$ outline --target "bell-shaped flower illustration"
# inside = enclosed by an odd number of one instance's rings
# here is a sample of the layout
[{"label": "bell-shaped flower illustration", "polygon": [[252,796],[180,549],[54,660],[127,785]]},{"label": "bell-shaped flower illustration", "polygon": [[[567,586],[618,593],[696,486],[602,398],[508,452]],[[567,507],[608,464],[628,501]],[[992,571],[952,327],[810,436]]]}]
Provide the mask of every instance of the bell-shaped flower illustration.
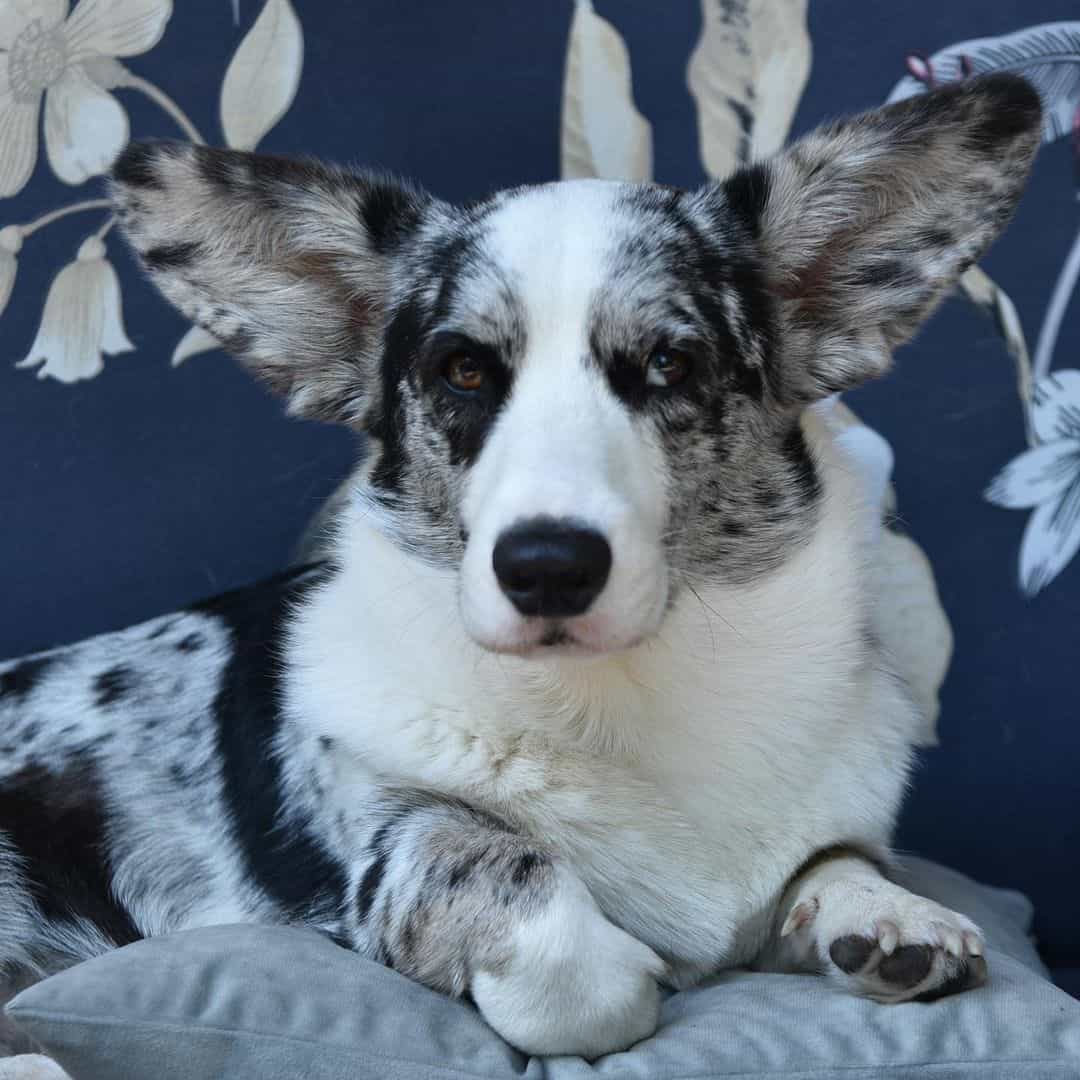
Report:
[{"label": "bell-shaped flower illustration", "polygon": [[38,371],[39,378],[51,376],[65,383],[92,378],[103,369],[102,353],[113,355],[132,350],[134,346],[127,338],[123,324],[119,283],[114,269],[105,256],[105,245],[98,236],[90,236],[80,247],[76,260],[63,268],[50,287],[38,333],[27,355],[16,367],[26,368],[42,364]]},{"label": "bell-shaped flower illustration", "polygon": [[17,268],[17,256],[22,244],[22,232],[18,226],[8,226],[0,229],[0,315],[2,315],[11,294],[15,279]]},{"label": "bell-shaped flower illustration", "polygon": [[128,139],[128,119],[123,107],[93,75],[113,58],[135,56],[152,48],[161,37],[172,10],[172,0],[82,0],[69,15],[68,0],[0,0],[0,198],[18,193],[29,179],[37,158],[39,117],[43,98],[46,151],[54,173],[67,184],[78,184],[107,170]]},{"label": "bell-shaped flower illustration", "polygon": [[1045,587],[1064,569],[1080,548],[1080,370],[1061,370],[1047,375],[1036,383],[1033,396],[1032,422],[1040,445],[1019,455],[1002,470],[984,494],[988,501],[1003,507],[1034,510],[1025,529],[1020,556],[1020,584],[1025,593],[1033,595]]}]

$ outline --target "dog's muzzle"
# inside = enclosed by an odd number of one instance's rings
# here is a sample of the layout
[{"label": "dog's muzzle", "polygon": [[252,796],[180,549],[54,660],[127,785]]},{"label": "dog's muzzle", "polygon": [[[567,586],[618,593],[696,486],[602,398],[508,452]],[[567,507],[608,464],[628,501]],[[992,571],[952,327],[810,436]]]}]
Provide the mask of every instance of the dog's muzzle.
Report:
[{"label": "dog's muzzle", "polygon": [[499,537],[493,550],[493,568],[501,589],[517,610],[524,616],[567,617],[584,614],[604,588],[611,570],[612,554],[609,542],[598,532],[568,519],[535,518],[514,525]]}]

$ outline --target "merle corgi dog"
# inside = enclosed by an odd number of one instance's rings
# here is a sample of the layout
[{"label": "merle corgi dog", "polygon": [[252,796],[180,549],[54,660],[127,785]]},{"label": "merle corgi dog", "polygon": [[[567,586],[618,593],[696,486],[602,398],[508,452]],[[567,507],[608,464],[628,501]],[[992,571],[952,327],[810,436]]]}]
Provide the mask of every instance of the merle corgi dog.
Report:
[{"label": "merle corgi dog", "polygon": [[1040,99],[1020,78],[979,77],[821,128],[776,156],[699,189],[579,180],[517,188],[459,207],[384,175],[191,145],[133,144],[117,162],[111,185],[127,237],[163,294],[282,394],[293,414],[351,425],[371,447],[340,513],[325,563],[136,626],[0,666],[0,963],[40,974],[141,937],[214,923],[263,922],[313,927],[435,989],[471,998],[495,1031],[526,1052],[601,1055],[649,1036],[657,1022],[660,985],[683,987],[730,965],[815,972],[881,1002],[934,998],[984,981],[983,937],[972,921],[891,882],[888,846],[921,720],[877,639],[862,538],[863,497],[820,402],[875,375],[1009,221],[1040,139]]}]

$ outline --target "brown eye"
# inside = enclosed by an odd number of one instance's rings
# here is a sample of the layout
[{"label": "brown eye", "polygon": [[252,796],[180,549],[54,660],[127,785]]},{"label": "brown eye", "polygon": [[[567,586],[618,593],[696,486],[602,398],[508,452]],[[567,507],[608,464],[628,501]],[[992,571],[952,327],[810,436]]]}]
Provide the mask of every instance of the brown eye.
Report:
[{"label": "brown eye", "polygon": [[648,385],[656,387],[671,387],[681,382],[689,375],[691,368],[691,361],[688,355],[677,350],[665,348],[656,350],[649,356],[646,366],[646,381]]},{"label": "brown eye", "polygon": [[484,388],[487,381],[487,375],[483,365],[466,352],[458,352],[451,355],[445,363],[443,377],[453,390],[463,393],[474,393]]}]

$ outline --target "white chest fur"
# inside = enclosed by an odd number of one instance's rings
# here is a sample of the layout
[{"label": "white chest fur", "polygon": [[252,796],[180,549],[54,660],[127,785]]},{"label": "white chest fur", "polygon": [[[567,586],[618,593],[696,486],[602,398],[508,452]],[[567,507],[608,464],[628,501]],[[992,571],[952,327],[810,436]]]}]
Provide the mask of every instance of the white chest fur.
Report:
[{"label": "white chest fur", "polygon": [[485,653],[461,630],[453,575],[418,565],[373,531],[357,529],[341,573],[314,598],[295,623],[290,654],[290,713],[314,733],[333,737],[357,761],[355,777],[342,771],[340,783],[412,785],[449,794],[507,817],[572,860],[606,912],[639,939],[692,967],[743,962],[756,953],[772,907],[791,872],[814,850],[840,841],[887,842],[904,782],[915,717],[896,681],[876,666],[861,597],[859,493],[822,426],[811,417],[806,424],[824,475],[826,495],[818,531],[778,574],[750,587],[682,593],[658,636],[632,650],[596,659],[541,663]]}]

